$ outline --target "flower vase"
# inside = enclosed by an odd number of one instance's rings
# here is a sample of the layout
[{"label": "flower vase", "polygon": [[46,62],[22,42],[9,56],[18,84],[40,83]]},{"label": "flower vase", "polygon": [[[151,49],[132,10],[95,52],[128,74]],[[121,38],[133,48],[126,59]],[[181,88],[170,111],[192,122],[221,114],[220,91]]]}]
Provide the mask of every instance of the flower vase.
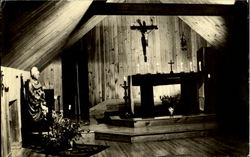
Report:
[{"label": "flower vase", "polygon": [[174,112],[174,108],[173,107],[169,107],[168,109],[171,117],[172,115],[173,117]]},{"label": "flower vase", "polygon": [[70,140],[69,143],[69,149],[67,150],[72,150],[74,145],[74,144],[73,140]]}]

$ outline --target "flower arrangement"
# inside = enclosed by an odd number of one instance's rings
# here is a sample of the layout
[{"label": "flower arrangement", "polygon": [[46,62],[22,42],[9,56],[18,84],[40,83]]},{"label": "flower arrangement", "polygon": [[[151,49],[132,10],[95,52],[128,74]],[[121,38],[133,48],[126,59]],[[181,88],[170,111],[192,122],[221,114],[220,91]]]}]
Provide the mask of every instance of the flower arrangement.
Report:
[{"label": "flower arrangement", "polygon": [[167,106],[169,112],[172,117],[174,112],[175,106],[176,105],[180,102],[180,94],[176,94],[178,95],[170,96],[164,96],[166,95],[160,96],[160,100],[161,100],[163,105],[166,106]]},{"label": "flower arrangement", "polygon": [[81,132],[83,131],[80,129],[80,125],[71,121],[70,119],[64,118],[63,117],[61,113],[57,113],[53,111],[52,114],[52,120],[51,124],[49,128],[48,134],[43,135],[43,145],[45,148],[45,150],[50,152],[67,150],[68,149],[72,149],[74,143],[82,138],[83,138]]}]

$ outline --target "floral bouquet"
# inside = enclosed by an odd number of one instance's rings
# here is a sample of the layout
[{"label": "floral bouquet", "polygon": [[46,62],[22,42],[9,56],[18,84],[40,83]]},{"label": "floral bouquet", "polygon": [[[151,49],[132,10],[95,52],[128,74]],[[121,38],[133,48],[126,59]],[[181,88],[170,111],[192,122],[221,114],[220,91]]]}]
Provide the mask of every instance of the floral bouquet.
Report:
[{"label": "floral bouquet", "polygon": [[180,94],[178,94],[174,96],[164,96],[166,95],[160,96],[160,100],[161,100],[163,105],[166,106],[167,106],[168,110],[170,114],[170,116],[173,116],[174,112],[175,106],[176,105],[180,102]]},{"label": "floral bouquet", "polygon": [[72,149],[74,143],[82,138],[83,138],[81,132],[83,131],[81,130],[80,129],[80,125],[71,121],[70,119],[64,118],[63,118],[62,114],[59,113],[55,113],[53,110],[52,115],[52,122],[50,128],[49,126],[49,130],[48,134],[44,135],[43,138],[43,146],[45,146],[45,150],[50,152],[67,150],[70,149]]}]

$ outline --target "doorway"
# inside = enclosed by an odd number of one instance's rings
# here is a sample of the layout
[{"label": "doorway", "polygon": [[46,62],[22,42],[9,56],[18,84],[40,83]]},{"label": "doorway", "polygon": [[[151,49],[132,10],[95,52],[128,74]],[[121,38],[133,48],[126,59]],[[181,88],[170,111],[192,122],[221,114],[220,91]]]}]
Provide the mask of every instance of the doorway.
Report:
[{"label": "doorway", "polygon": [[64,53],[63,52],[62,59],[62,72],[63,94],[63,104],[64,117],[77,120],[78,121],[82,120],[88,122],[89,120],[89,98],[88,91],[89,93],[88,84],[88,60],[87,53],[80,51],[79,44],[77,44],[71,48]]}]

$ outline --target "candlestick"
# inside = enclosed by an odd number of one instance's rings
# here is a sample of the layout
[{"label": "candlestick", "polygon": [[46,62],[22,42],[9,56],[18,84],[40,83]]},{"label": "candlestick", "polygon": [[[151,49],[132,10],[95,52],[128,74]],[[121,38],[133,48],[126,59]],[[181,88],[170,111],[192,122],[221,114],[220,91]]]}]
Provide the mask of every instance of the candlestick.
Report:
[{"label": "candlestick", "polygon": [[170,74],[173,74],[172,66],[174,63],[171,59],[170,62],[167,64],[170,64]]},{"label": "candlestick", "polygon": [[129,105],[129,95],[127,90],[129,89],[129,86],[127,85],[126,84],[127,77],[124,76],[124,84],[119,85],[124,89],[124,95],[123,100],[124,98],[125,108],[126,108],[125,111],[124,115],[120,115],[127,118],[129,118],[131,115],[131,113]]}]

